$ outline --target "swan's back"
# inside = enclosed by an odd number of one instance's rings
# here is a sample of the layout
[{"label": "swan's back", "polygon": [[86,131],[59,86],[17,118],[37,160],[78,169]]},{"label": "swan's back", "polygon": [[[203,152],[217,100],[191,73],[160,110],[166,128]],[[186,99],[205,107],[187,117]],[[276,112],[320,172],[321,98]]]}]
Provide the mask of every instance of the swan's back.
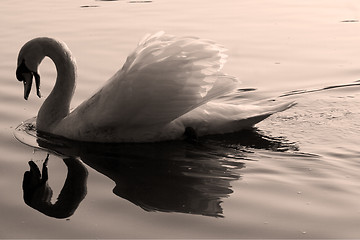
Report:
[{"label": "swan's back", "polygon": [[[89,99],[84,102],[59,124],[56,131],[73,139],[83,140],[96,139],[100,141],[156,141],[162,129],[166,127],[174,120],[213,99],[235,89],[239,81],[234,77],[226,75],[220,72],[226,60],[225,48],[211,41],[192,37],[177,37],[160,32],[153,35],[148,35],[140,42],[135,50],[130,54],[122,68],[96,93]],[[167,138],[176,138],[180,133],[169,133]]]}]

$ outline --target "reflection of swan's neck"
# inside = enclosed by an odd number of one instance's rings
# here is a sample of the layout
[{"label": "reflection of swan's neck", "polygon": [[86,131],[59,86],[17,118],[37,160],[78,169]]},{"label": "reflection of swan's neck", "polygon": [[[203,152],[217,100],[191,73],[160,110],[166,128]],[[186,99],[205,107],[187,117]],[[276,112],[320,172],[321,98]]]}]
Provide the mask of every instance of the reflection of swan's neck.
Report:
[{"label": "reflection of swan's neck", "polygon": [[49,132],[56,126],[56,124],[69,114],[70,102],[75,88],[76,66],[70,51],[65,44],[52,39],[44,38],[41,43],[44,56],[47,56],[52,59],[56,67],[57,73],[57,77],[55,85],[52,91],[43,104],[39,111],[37,121],[37,129],[42,131]]}]

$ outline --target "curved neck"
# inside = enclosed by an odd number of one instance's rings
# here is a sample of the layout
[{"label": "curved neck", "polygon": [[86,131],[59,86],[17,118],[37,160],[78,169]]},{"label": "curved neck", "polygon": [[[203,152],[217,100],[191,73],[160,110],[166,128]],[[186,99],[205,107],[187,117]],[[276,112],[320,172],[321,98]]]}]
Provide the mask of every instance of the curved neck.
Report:
[{"label": "curved neck", "polygon": [[43,104],[39,111],[37,119],[37,129],[46,132],[51,132],[58,123],[60,121],[69,114],[70,102],[75,89],[76,67],[74,59],[73,59],[70,51],[65,44],[49,38],[43,38],[41,42],[44,56],[48,56],[55,64],[57,72],[57,77],[55,85],[53,89]]}]

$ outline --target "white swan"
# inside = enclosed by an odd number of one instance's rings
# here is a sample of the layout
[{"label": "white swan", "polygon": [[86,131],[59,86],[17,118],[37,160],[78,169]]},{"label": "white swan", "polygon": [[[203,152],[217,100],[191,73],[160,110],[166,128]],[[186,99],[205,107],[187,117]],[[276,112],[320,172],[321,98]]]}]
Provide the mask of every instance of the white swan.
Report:
[{"label": "white swan", "polygon": [[128,57],[124,65],[101,89],[71,112],[69,108],[75,86],[76,70],[75,62],[69,49],[64,43],[53,39],[44,37],[31,40],[24,45],[20,51],[18,57],[17,79],[24,82],[24,99],[28,98],[34,76],[38,95],[40,98],[40,77],[37,70],[39,65],[45,56],[51,58],[55,64],[57,72],[57,79],[54,87],[38,112],[36,124],[37,130],[65,137],[74,140],[104,142],[149,142],[182,139],[186,128],[198,136],[233,132],[250,127],[274,113],[291,107],[292,103],[274,106],[242,106],[219,101],[211,101],[220,96],[236,89],[239,81],[234,77],[226,75],[220,72],[226,60],[225,49],[221,46],[211,41],[192,37],[177,37],[160,32],[145,37]]}]

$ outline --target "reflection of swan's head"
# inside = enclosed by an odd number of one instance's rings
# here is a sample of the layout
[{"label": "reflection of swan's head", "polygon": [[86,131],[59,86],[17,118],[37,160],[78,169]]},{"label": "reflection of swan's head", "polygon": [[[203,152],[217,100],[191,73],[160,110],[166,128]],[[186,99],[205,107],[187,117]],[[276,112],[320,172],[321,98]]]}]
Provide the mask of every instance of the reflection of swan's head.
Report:
[{"label": "reflection of swan's head", "polygon": [[87,170],[79,160],[72,158],[67,158],[63,159],[68,168],[68,174],[66,180],[59,196],[55,204],[51,203],[53,192],[48,183],[48,170],[47,168],[48,156],[43,164],[42,174],[36,164],[32,161],[29,162],[30,170],[25,172],[23,182],[23,195],[25,203],[31,207],[43,213],[48,216],[59,218],[66,218],[72,215],[75,211],[80,203],[84,198],[86,194],[86,190]]},{"label": "reflection of swan's head", "polygon": [[30,41],[23,46],[19,53],[18,57],[18,61],[16,73],[17,80],[24,82],[24,98],[27,99],[29,94],[31,90],[33,78],[34,76],[37,90],[37,95],[41,98],[40,89],[40,76],[38,73],[38,67],[45,55],[42,46],[39,41],[33,41],[35,40]]},{"label": "reflection of swan's head", "polygon": [[33,161],[29,161],[30,171],[25,172],[24,177],[23,184],[24,200],[26,204],[34,206],[34,208],[40,207],[43,202],[50,202],[53,193],[51,189],[47,183],[48,177],[47,165],[48,157],[43,165],[42,174],[37,166]]}]

